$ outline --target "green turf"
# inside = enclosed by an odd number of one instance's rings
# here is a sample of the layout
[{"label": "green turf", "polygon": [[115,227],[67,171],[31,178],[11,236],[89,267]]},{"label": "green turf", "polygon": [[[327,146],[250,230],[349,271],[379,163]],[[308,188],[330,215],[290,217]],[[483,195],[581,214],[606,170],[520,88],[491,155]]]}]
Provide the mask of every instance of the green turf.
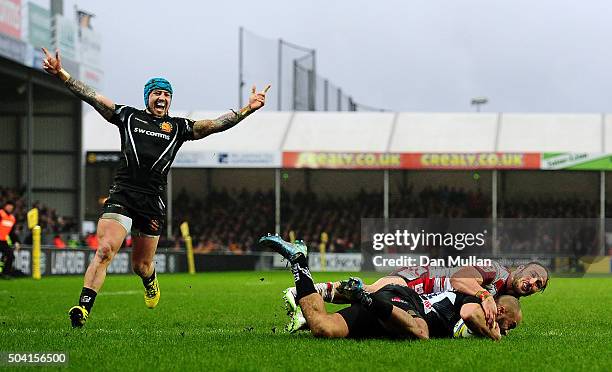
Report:
[{"label": "green turf", "polygon": [[[523,324],[499,343],[481,339],[410,341],[367,340],[363,341],[314,339],[309,333],[290,335],[282,332],[285,316],[280,298],[281,290],[292,284],[290,272],[207,273],[195,275],[159,275],[162,294],[160,305],[153,311],[144,307],[140,280],[135,276],[110,276],[97,300],[91,317],[83,330],[71,330],[65,311],[77,300],[82,281],[81,277],[51,277],[38,282],[30,279],[0,281],[0,352],[35,352],[68,351],[70,369],[87,371],[110,370],[330,370],[453,370],[506,371],[611,370],[612,363],[612,278],[554,278],[546,292],[522,300],[525,317]],[[337,273],[315,273],[315,279],[339,279],[347,275]]]}]

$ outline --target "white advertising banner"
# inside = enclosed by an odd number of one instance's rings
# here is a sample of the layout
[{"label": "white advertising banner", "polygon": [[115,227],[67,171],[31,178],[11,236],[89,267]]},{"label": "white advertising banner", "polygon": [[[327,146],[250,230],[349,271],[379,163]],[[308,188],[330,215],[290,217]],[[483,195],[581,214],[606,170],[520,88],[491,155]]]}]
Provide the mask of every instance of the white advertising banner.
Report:
[{"label": "white advertising banner", "polygon": [[172,167],[181,168],[281,168],[281,152],[209,152],[205,151],[201,152],[195,152],[186,151],[178,153]]},{"label": "white advertising banner", "polygon": [[[326,253],[325,258],[326,264],[325,271],[334,272],[357,272],[361,270],[362,256],[360,253]],[[311,271],[315,272],[324,270],[321,264],[321,255],[318,253],[308,253],[309,263],[309,267]],[[288,266],[287,261],[283,260],[281,256],[277,254],[273,256],[273,268],[283,268]]]}]

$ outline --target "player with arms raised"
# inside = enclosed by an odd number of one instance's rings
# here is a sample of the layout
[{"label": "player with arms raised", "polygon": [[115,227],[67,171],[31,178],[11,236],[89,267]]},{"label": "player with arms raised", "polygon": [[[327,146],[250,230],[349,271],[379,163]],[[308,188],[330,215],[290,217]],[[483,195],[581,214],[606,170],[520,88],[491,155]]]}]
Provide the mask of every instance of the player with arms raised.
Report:
[{"label": "player with arms raised", "polygon": [[144,110],[116,104],[79,80],[74,79],[62,66],[59,51],[53,56],[43,47],[44,56],[43,67],[45,71],[61,80],[71,92],[98,111],[106,120],[118,127],[121,140],[121,158],[119,168],[97,224],[98,249],[86,272],[78,306],[71,307],[69,314],[73,327],[82,327],[87,320],[97,294],[100,290],[106,277],[106,271],[130,230],[133,237],[132,265],[133,271],[143,279],[145,305],[150,308],[156,307],[161,296],[153,260],[166,215],[166,188],[168,171],[180,147],[185,141],[196,140],[231,128],[264,105],[269,85],[261,92],[257,93],[254,85],[248,104],[237,112],[233,111],[211,120],[193,120],[168,116],[173,94],[172,86],[165,78],[151,78],[144,87]]}]

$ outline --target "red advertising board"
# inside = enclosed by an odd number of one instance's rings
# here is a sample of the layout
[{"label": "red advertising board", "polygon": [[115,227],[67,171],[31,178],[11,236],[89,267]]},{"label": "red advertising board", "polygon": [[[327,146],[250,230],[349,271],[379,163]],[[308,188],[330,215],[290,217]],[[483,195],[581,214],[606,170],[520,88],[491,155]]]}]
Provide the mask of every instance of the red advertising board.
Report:
[{"label": "red advertising board", "polygon": [[0,0],[0,33],[11,36],[16,39],[21,39],[21,0]]},{"label": "red advertising board", "polygon": [[359,153],[349,152],[345,153],[331,152],[283,152],[283,168],[354,169],[443,169],[450,170],[455,169],[459,170],[464,169],[540,169],[540,161],[541,155],[537,153],[373,153]]},{"label": "red advertising board", "polygon": [[406,169],[540,169],[540,161],[541,155],[538,153],[422,153],[418,154],[405,154],[408,158]]},{"label": "red advertising board", "polygon": [[403,158],[402,154],[394,153],[347,153],[325,152],[283,152],[283,167],[288,168],[311,168],[334,169],[403,169]]}]

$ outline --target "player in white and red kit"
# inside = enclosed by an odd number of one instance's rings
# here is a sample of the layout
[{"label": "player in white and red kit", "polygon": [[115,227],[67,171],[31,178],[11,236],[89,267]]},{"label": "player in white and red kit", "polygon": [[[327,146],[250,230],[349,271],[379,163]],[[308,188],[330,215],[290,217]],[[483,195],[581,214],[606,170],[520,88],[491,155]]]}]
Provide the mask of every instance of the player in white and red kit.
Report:
[{"label": "player in white and red kit", "polygon": [[[392,281],[396,284],[403,285],[410,287],[420,294],[427,294],[441,292],[454,289],[457,289],[453,284],[461,286],[462,279],[468,279],[467,281],[482,279],[479,283],[480,288],[475,289],[474,294],[480,290],[486,290],[493,296],[500,294],[517,294],[508,292],[507,282],[511,275],[510,270],[493,260],[491,266],[478,266],[447,268],[421,266],[415,267],[403,267],[396,270],[387,276],[380,279],[371,285],[369,289],[373,290],[380,285]],[[403,283],[395,278],[400,278],[405,282]],[[519,294],[514,297],[520,297]]]}]

